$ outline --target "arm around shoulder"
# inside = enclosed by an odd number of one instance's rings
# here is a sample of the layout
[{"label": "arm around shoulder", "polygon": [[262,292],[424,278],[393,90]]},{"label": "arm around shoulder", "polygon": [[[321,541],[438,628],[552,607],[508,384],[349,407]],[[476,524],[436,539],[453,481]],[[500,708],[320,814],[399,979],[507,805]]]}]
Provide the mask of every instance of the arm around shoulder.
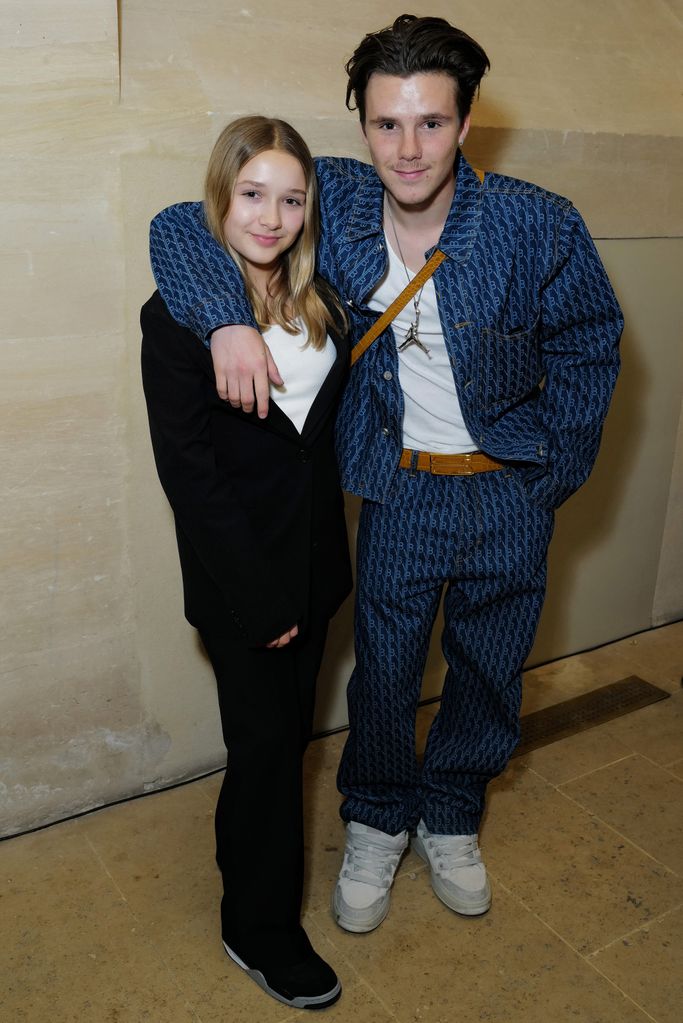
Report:
[{"label": "arm around shoulder", "polygon": [[204,221],[203,204],[199,202],[187,202],[167,207],[154,217],[150,226],[150,256],[152,269],[158,289],[173,317],[181,324],[188,327],[207,345],[212,332],[224,324],[244,324],[252,327],[256,325],[240,271],[229,254],[210,233]]}]

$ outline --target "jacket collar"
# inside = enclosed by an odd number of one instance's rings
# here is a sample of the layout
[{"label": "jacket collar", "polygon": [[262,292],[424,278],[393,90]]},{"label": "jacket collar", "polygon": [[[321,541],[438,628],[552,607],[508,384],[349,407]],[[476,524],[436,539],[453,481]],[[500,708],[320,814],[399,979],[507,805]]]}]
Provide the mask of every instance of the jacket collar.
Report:
[{"label": "jacket collar", "polygon": [[[448,256],[456,262],[463,263],[469,258],[480,226],[484,185],[463,155],[459,151],[456,160],[456,190],[438,246]],[[357,191],[347,225],[346,236],[351,243],[383,232],[383,211],[384,187],[376,172],[370,169],[367,176]]]},{"label": "jacket collar", "polygon": [[347,238],[351,243],[383,232],[383,211],[384,187],[374,168],[368,166],[367,175],[356,192],[352,208],[347,222],[346,233]]}]

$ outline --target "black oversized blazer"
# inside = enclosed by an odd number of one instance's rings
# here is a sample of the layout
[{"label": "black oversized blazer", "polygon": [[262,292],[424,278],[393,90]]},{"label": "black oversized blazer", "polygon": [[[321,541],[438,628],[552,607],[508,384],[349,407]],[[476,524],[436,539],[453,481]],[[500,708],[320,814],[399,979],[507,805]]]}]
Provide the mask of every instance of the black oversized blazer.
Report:
[{"label": "black oversized blazer", "polygon": [[256,647],[267,643],[298,623],[304,629],[311,611],[330,618],[352,588],[343,503],[333,446],[333,430],[337,403],[348,372],[348,344],[343,331],[329,330],[336,347],[336,360],[313,403],[301,434],[273,400],[265,419],[232,407],[217,396],[211,353],[194,334],[174,321],[157,291],[142,308],[142,373],[154,454],[159,476],[174,514],[183,581],[186,617],[196,628],[224,628],[226,637]]}]

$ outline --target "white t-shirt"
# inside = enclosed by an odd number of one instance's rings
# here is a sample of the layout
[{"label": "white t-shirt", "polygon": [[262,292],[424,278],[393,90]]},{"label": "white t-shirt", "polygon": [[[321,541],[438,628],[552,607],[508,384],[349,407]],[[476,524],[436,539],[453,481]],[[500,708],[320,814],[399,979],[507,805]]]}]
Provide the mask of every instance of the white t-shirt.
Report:
[{"label": "white t-shirt", "polygon": [[[403,446],[415,450],[448,453],[459,453],[475,451],[477,447],[466,429],[460,407],[448,353],[445,344],[438,312],[434,279],[430,278],[423,288],[419,303],[420,314],[418,335],[421,341],[429,350],[429,356],[413,343],[398,353],[399,367],[399,380],[404,397]],[[382,313],[407,285],[408,281],[403,263],[386,240],[389,263],[386,276],[371,296],[369,307]],[[397,345],[401,344],[414,319],[414,306],[411,298],[392,323]],[[409,270],[411,279],[415,275]]]},{"label": "white t-shirt", "polygon": [[290,335],[278,324],[271,325],[264,331],[263,335],[284,382],[279,388],[270,382],[270,396],[293,423],[300,434],[309,411],[336,358],[336,348],[328,335],[324,348],[317,350],[310,346],[305,347],[308,335],[301,322],[299,335]]}]

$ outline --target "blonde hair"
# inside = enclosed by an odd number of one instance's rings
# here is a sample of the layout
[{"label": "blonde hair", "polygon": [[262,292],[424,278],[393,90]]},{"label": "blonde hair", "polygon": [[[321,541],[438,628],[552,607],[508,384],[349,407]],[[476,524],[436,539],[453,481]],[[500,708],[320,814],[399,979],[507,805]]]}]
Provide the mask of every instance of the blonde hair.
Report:
[{"label": "blonde hair", "polygon": [[[207,227],[212,235],[232,257],[240,268],[256,320],[261,328],[277,322],[286,332],[294,335],[300,332],[296,320],[302,320],[308,333],[308,342],[315,350],[324,347],[328,326],[334,325],[334,319],[322,299],[315,277],[316,247],[319,235],[318,191],[314,163],[307,145],[297,131],[285,121],[261,116],[249,116],[235,120],[225,127],[217,139],[209,160],[205,182],[204,210]],[[243,257],[226,242],[223,225],[228,214],[239,173],[247,162],[258,154],[269,150],[285,152],[297,159],[303,170],[306,188],[303,227],[294,244],[280,258],[279,264],[268,284],[268,293],[265,302],[250,282]],[[343,318],[343,311],[336,298],[334,303]]]}]

